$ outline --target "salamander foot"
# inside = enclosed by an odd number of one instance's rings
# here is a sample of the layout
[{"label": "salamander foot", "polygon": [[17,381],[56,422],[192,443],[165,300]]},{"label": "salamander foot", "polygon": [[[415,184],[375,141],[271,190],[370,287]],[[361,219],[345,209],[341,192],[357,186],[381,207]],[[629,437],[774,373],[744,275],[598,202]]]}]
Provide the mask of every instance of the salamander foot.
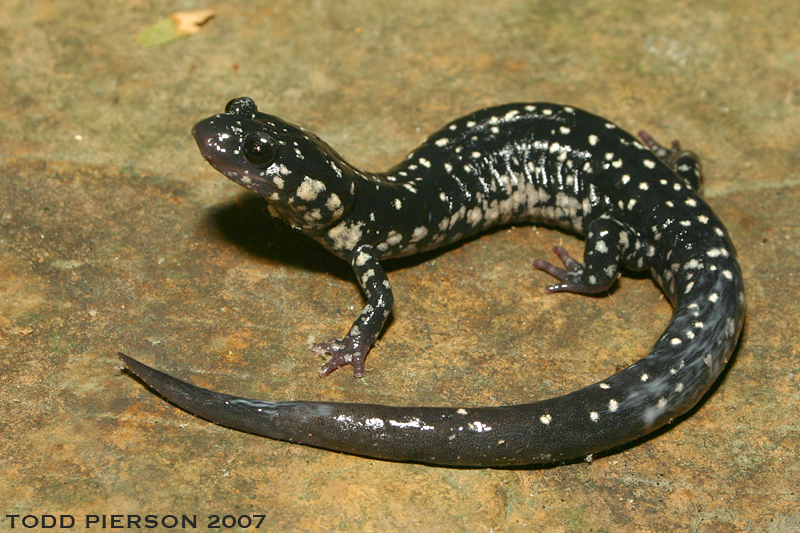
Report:
[{"label": "salamander foot", "polygon": [[347,365],[352,365],[354,377],[359,378],[364,376],[365,360],[370,347],[352,337],[348,336],[341,339],[336,339],[326,342],[314,344],[311,349],[314,353],[321,355],[326,354],[331,354],[330,358],[321,368],[318,375],[325,377],[337,369]]}]

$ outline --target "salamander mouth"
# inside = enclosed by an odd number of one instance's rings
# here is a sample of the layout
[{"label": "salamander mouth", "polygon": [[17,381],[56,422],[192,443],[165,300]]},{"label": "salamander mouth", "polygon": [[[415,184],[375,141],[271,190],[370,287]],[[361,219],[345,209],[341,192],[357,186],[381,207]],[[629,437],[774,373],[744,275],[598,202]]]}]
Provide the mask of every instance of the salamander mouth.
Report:
[{"label": "salamander mouth", "polygon": [[202,153],[201,149],[201,154],[204,158],[208,164],[221,173],[232,179],[237,178],[243,174],[233,167],[222,162],[214,159],[206,154]]},{"label": "salamander mouth", "polygon": [[208,164],[228,178],[240,185],[262,195],[274,192],[278,192],[277,188],[268,180],[261,176],[254,174],[245,173],[220,161],[209,158],[205,158]]}]

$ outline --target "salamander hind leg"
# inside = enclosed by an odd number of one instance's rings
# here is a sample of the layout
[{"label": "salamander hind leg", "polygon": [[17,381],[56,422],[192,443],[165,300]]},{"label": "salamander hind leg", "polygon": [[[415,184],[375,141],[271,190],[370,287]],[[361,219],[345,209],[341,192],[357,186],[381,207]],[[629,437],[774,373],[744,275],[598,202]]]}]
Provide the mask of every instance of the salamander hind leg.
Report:
[{"label": "salamander hind leg", "polygon": [[670,148],[661,145],[645,131],[640,131],[638,135],[645,145],[664,163],[696,191],[700,192],[702,181],[702,166],[698,156],[693,152],[681,148],[679,141],[674,140]]},{"label": "salamander hind leg", "polygon": [[644,268],[645,258],[641,244],[635,233],[623,224],[607,216],[603,216],[592,222],[588,227],[584,257],[585,265],[572,258],[563,247],[557,246],[553,248],[554,253],[558,256],[565,268],[558,267],[545,260],[533,260],[532,267],[543,271],[558,279],[562,283],[546,286],[546,293],[569,292],[584,294],[595,294],[609,289],[620,275],[620,263],[633,270],[640,270]]}]

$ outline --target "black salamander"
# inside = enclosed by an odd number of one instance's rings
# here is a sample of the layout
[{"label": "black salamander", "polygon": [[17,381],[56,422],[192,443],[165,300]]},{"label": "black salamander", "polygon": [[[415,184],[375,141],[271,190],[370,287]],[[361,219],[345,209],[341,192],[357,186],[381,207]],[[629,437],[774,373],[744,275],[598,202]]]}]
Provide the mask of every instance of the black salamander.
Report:
[{"label": "black salamander", "polygon": [[267,199],[271,212],[350,263],[368,300],[346,337],[315,345],[314,350],[331,356],[320,372],[322,376],[348,364],[362,377],[366,357],[392,309],[393,293],[380,261],[448,245],[501,224],[546,223],[586,236],[583,265],[560,247],[553,248],[564,268],[537,259],[532,266],[560,280],[546,292],[597,293],[609,289],[619,276],[621,266],[636,271],[649,270],[673,305],[674,313],[667,328],[648,355],[606,379],[566,395],[523,405],[480,408],[399,407],[348,403],[259,401],[226,395],[192,386],[120,354],[127,367],[166,399],[189,412],[220,425],[272,438],[376,458],[434,464],[482,466],[548,463],[586,457],[642,437],[692,408],[716,380],[730,358],[742,326],[745,306],[742,279],[733,244],[719,219],[699,196],[700,168],[696,157],[675,144],[665,149],[642,132],[640,141],[608,121],[575,108],[543,103],[506,105],[484,109],[450,123],[386,173],[368,173],[354,168],[318,137],[276,117],[259,112],[251,98],[239,98],[229,102],[224,112],[198,123],[192,131],[204,158],[225,176]]}]

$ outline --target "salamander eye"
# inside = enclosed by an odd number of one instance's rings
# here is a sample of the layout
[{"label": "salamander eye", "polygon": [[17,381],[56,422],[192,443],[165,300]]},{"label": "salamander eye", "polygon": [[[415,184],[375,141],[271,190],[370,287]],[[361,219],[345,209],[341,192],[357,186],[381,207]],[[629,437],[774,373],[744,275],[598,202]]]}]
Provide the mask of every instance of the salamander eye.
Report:
[{"label": "salamander eye", "polygon": [[257,112],[257,107],[255,103],[252,99],[245,97],[241,97],[232,100],[227,103],[225,107],[225,113],[228,114],[241,115],[251,117]]},{"label": "salamander eye", "polygon": [[250,133],[245,138],[242,145],[242,149],[245,157],[249,162],[259,167],[267,167],[271,165],[277,155],[278,149],[278,145],[277,141],[268,135],[263,133]]}]

